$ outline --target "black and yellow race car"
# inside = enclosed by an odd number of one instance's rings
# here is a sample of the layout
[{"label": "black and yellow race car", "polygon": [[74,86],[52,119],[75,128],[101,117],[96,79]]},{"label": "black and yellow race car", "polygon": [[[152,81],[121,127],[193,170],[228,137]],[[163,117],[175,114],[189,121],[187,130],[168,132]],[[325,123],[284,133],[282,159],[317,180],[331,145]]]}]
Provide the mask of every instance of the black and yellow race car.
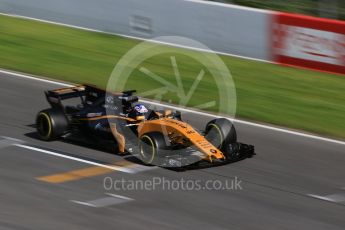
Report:
[{"label": "black and yellow race car", "polygon": [[215,119],[207,123],[204,131],[200,131],[183,121],[179,111],[163,110],[150,110],[143,104],[139,103],[139,98],[134,95],[134,90],[117,93],[111,93],[90,85],[80,85],[78,86],[46,91],[45,95],[52,108],[40,111],[36,118],[36,125],[38,133],[41,139],[49,141],[68,136],[72,133],[81,133],[94,142],[101,142],[106,141],[116,145],[119,154],[131,153],[138,157],[146,164],[170,167],[180,167],[204,164],[213,165],[231,162],[250,157],[254,154],[254,146],[237,142],[237,137],[235,128],[230,120],[223,118]]}]

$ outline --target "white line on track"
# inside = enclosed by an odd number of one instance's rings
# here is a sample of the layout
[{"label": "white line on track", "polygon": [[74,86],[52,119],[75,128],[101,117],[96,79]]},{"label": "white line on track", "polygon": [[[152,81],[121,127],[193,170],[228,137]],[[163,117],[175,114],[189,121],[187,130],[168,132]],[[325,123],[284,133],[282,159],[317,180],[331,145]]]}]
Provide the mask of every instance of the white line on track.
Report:
[{"label": "white line on track", "polygon": [[133,199],[128,197],[114,194],[108,193],[105,194],[107,195],[118,198],[126,200],[133,200]]},{"label": "white line on track", "polygon": [[24,141],[18,139],[5,136],[0,136],[1,139],[2,137],[2,140],[0,140],[0,148],[5,148],[11,146],[15,144],[24,143]]},{"label": "white line on track", "polygon": [[127,35],[118,33],[114,33],[98,30],[85,27],[77,26],[69,24],[61,23],[47,20],[30,17],[19,15],[14,14],[0,13],[0,15],[2,15],[17,18],[26,19],[56,25],[72,28],[77,29],[93,32],[101,33],[105,34],[114,35],[126,38],[133,39],[141,41],[148,41],[159,44],[171,46],[181,48],[198,51],[215,53],[221,55],[235,57],[248,60],[263,62],[267,63],[271,63],[273,64],[274,62],[262,59],[254,58],[238,55],[223,52],[219,51],[212,51],[205,49],[176,44],[173,43],[160,41],[158,40],[142,38],[140,37]]},{"label": "white line on track", "polygon": [[9,75],[23,78],[32,80],[39,81],[51,84],[59,85],[61,86],[70,87],[74,85],[70,84],[69,84],[61,82],[50,80],[42,78],[34,77],[36,76],[31,76],[28,74],[19,73],[5,70],[1,69],[0,68],[0,73],[8,74]]},{"label": "white line on track", "polygon": [[326,196],[322,196],[313,194],[307,194],[308,196],[322,200],[328,201],[330,202],[341,203],[345,201],[345,194],[340,193],[338,194],[331,194]]},{"label": "white line on track", "polygon": [[333,202],[336,202],[332,199],[324,196],[321,196],[313,194],[307,194],[308,196],[322,200]]},{"label": "white line on track", "polygon": [[71,202],[82,205],[86,206],[95,207],[96,207],[96,206],[90,203],[86,202],[79,201],[75,200],[70,200]]},{"label": "white line on track", "polygon": [[31,146],[22,144],[14,144],[14,146],[34,151],[43,153],[54,156],[72,160],[84,163],[91,165],[97,166],[109,169],[116,171],[120,171],[122,172],[129,173],[133,174],[139,172],[137,171],[142,171],[152,169],[156,167],[148,167],[145,169],[139,170],[134,167],[132,168],[123,167],[119,166],[109,165],[99,163],[83,159],[75,157],[62,154],[47,150]]},{"label": "white line on track", "polygon": [[5,136],[1,136],[1,138],[2,138],[13,141],[13,142],[22,143],[25,141],[18,139],[10,137]]},{"label": "white line on track", "polygon": [[110,206],[125,203],[131,201],[135,200],[134,199],[127,197],[119,195],[108,193],[106,193],[107,197],[101,198],[94,200],[88,201],[84,201],[70,200],[71,202],[87,206],[97,208]]},{"label": "white line on track", "polygon": [[0,139],[0,149],[3,148],[5,148],[11,146],[15,143],[17,143],[11,140],[6,139],[2,139],[1,141]]},{"label": "white line on track", "polygon": [[[231,120],[237,123],[243,124],[247,125],[279,132],[303,137],[313,139],[341,145],[345,145],[344,141],[337,140],[309,134],[304,133],[290,130],[266,125],[256,123],[242,120],[238,119],[228,118]],[[0,73],[3,73],[9,75],[23,78],[57,85],[69,87],[73,86],[73,84],[71,84],[50,80],[39,78],[38,76],[34,76],[22,73],[18,73],[6,70],[4,70],[0,69]],[[178,108],[179,110],[191,113],[198,114],[203,116],[207,116],[217,118],[220,116],[204,112],[194,110],[186,108],[177,107],[176,105],[168,105],[160,102],[156,102],[148,100],[140,100],[144,102],[162,106],[169,108]]]}]

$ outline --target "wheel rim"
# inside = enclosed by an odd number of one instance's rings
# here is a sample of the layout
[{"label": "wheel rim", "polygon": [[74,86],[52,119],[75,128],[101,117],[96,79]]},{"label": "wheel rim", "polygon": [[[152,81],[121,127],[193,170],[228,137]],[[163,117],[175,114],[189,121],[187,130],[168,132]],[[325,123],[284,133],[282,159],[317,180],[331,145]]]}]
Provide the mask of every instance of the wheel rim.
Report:
[{"label": "wheel rim", "polygon": [[208,141],[213,144],[213,145],[219,149],[223,148],[222,147],[222,144],[224,139],[222,134],[221,131],[217,125],[213,124],[209,124],[207,128],[207,134],[206,136]]},{"label": "wheel rim", "polygon": [[154,144],[154,143],[150,137],[145,135],[143,136],[142,136],[140,144],[140,151],[139,151],[141,159],[145,162],[145,163],[150,164],[153,162],[155,155],[156,150]]},{"label": "wheel rim", "polygon": [[37,127],[38,133],[39,133],[41,137],[48,138],[51,134],[51,122],[49,116],[46,114],[43,113],[39,114],[37,121]]}]

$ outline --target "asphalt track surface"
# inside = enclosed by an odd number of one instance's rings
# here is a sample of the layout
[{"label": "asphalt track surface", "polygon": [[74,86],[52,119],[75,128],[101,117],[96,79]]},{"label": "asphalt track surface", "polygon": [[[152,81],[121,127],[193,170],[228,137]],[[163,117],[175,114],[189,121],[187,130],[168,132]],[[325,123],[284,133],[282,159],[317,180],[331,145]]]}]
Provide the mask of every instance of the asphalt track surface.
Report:
[{"label": "asphalt track surface", "polygon": [[[38,140],[33,125],[35,116],[38,111],[48,107],[42,91],[62,87],[53,84],[1,74],[0,79],[0,165],[0,229],[340,229],[345,229],[345,145],[323,141],[239,123],[236,125],[239,141],[255,145],[257,154],[252,158],[224,166],[179,172],[156,167],[148,168],[130,162],[126,164],[125,157],[78,143],[65,141],[45,142]],[[218,180],[224,183],[237,177],[241,182],[242,189],[232,190],[201,189],[188,191],[181,188],[174,191],[159,186],[148,191],[140,189],[126,191],[105,189],[103,183],[106,176],[116,180],[138,181],[143,180],[152,181],[152,178],[164,178],[169,181],[185,179],[196,181]],[[211,117],[193,114],[183,114],[185,119],[201,129]],[[102,164],[124,164],[123,170],[99,170],[97,166],[87,165],[91,162]],[[60,174],[61,181],[52,182],[55,174]],[[77,176],[68,172],[80,170]],[[82,162],[74,159],[83,159],[89,163]],[[51,179],[42,180],[46,176]],[[7,137],[19,139],[14,140]]]}]

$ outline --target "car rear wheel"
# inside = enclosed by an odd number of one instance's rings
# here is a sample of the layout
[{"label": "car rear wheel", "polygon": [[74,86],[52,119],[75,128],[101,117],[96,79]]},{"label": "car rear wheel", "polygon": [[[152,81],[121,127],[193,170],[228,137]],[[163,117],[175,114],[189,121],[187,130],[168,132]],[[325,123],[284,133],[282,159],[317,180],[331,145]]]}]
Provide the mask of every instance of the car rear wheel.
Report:
[{"label": "car rear wheel", "polygon": [[37,114],[36,121],[36,125],[37,131],[41,139],[46,141],[50,141],[56,139],[60,137],[68,131],[68,121],[66,117],[63,112],[57,109],[47,109],[41,111]]},{"label": "car rear wheel", "polygon": [[140,138],[139,147],[139,155],[141,160],[146,164],[152,165],[153,164],[159,164],[160,152],[165,150],[166,149],[166,145],[164,137],[162,133],[156,132],[153,132],[142,135]]}]

